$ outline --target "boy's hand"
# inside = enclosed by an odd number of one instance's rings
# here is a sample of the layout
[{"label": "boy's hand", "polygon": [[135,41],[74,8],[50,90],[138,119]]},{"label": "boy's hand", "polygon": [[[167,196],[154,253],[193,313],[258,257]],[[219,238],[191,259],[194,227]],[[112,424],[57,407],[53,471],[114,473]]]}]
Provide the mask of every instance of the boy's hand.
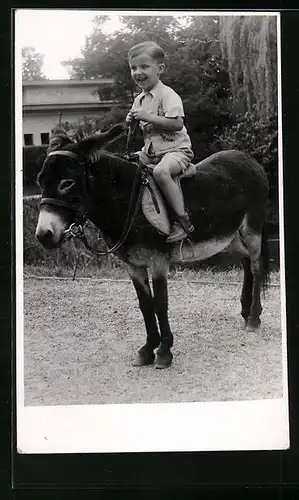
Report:
[{"label": "boy's hand", "polygon": [[127,114],[126,119],[126,123],[129,125],[133,122],[135,118],[134,117],[132,112],[131,111]]},{"label": "boy's hand", "polygon": [[145,122],[149,122],[150,124],[153,115],[148,112],[144,110],[134,110],[136,111],[132,111],[132,112],[134,119],[139,121],[140,120]]}]

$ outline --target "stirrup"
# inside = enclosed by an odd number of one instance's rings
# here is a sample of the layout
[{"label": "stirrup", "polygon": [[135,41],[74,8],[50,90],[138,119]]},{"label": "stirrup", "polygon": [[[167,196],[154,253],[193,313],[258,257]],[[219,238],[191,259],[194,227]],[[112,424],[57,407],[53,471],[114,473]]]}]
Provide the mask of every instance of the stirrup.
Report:
[{"label": "stirrup", "polygon": [[178,221],[173,223],[172,229],[169,235],[166,239],[165,242],[168,243],[175,243],[183,240],[187,238],[188,238],[188,234]]}]

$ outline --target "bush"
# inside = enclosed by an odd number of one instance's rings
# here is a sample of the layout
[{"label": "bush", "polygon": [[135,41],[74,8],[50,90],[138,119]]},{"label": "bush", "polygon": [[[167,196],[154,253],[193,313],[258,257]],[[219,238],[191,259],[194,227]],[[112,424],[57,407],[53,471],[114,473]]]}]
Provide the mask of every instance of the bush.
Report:
[{"label": "bush", "polygon": [[48,146],[44,145],[41,146],[23,146],[23,181],[24,191],[28,194],[32,194],[35,192],[40,192],[36,184],[36,178],[41,168],[43,159],[45,158],[46,151]]},{"label": "bush", "polygon": [[234,125],[226,128],[224,130],[215,142],[219,149],[237,149],[247,152],[263,166],[267,174],[269,182],[270,190],[269,196],[270,202],[268,217],[268,224],[277,230],[278,222],[278,137],[277,116],[273,116],[270,120],[266,122],[258,118],[255,109],[251,112],[247,112],[236,117]]},{"label": "bush", "polygon": [[257,160],[265,169],[269,178],[272,197],[277,197],[278,179],[277,173],[278,157],[278,142],[277,115],[267,122],[258,119],[255,112],[247,112],[236,117],[236,123],[232,126],[226,127],[217,140],[221,149],[238,149],[247,152]]},{"label": "bush", "polygon": [[186,126],[191,139],[193,149],[195,157],[194,162],[198,162],[219,150],[220,146],[217,143],[217,138],[225,128],[231,124],[231,115],[230,110],[223,101],[217,102],[211,102],[211,100],[199,101],[196,104],[196,97],[193,100],[184,102],[184,106],[186,115]]},{"label": "bush", "polygon": [[[77,122],[71,123],[67,122],[65,123],[61,123],[60,127],[64,128],[70,137],[72,139],[79,140],[100,131],[104,132],[108,130],[116,124],[124,122],[129,108],[124,106],[119,105],[112,108],[104,114],[101,118],[97,119],[86,117]],[[127,137],[125,134],[107,144],[104,149],[112,153],[119,154],[125,151],[127,144]],[[134,150],[139,150],[143,145],[143,139],[140,130],[138,129],[134,140],[133,147]]]}]

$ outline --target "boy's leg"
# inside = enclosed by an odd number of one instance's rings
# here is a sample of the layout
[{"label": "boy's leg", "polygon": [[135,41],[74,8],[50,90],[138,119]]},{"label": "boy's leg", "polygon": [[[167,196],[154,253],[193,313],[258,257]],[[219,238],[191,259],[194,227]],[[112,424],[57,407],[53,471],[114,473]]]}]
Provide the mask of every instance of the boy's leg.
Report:
[{"label": "boy's leg", "polygon": [[185,211],[184,202],[183,197],[181,191],[176,183],[173,179],[173,177],[178,176],[182,172],[182,168],[179,162],[172,153],[167,153],[169,154],[164,155],[161,160],[153,170],[153,176],[155,180],[163,192],[166,199],[173,209],[178,216],[184,215]]},{"label": "boy's leg", "polygon": [[163,192],[168,202],[173,209],[177,217],[179,224],[174,223],[172,230],[166,241],[168,243],[173,243],[181,240],[187,237],[190,232],[194,230],[194,229],[185,210],[183,195],[179,187],[176,182],[174,182],[173,177],[179,175],[189,162],[188,158],[176,153],[167,153],[161,160],[153,170],[153,175],[157,183]]}]

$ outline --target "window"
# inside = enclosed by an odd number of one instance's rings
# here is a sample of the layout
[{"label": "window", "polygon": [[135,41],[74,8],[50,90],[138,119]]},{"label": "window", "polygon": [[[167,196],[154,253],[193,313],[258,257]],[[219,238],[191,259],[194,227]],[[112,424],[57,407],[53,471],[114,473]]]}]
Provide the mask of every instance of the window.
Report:
[{"label": "window", "polygon": [[44,144],[49,144],[49,133],[42,133],[40,134],[41,136],[41,144],[46,145]]},{"label": "window", "polygon": [[33,134],[24,134],[24,144],[25,146],[29,146],[34,144],[33,141]]}]

